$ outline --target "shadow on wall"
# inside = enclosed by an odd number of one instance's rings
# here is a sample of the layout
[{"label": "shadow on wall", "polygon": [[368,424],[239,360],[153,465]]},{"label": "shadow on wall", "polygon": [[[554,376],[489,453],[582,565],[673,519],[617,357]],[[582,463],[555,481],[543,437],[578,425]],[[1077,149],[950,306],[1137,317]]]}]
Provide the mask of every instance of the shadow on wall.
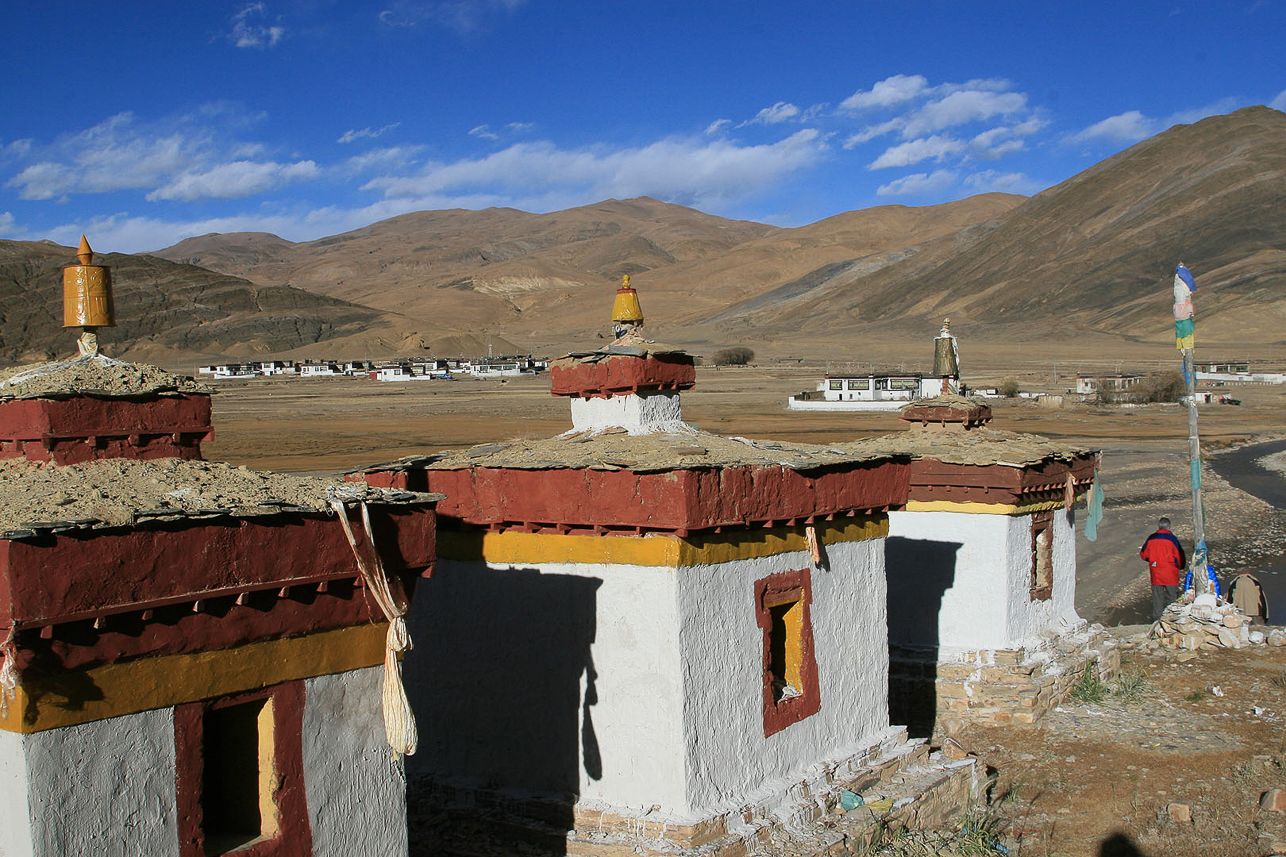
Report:
[{"label": "shadow on wall", "polygon": [[957,557],[962,543],[891,537],[886,540],[887,607],[890,663],[889,688],[890,723],[907,726],[911,737],[931,737],[936,723],[937,704],[936,695],[937,664],[939,652],[939,615],[945,591],[954,585]]},{"label": "shadow on wall", "polygon": [[[565,832],[573,827],[571,809],[579,791],[582,769],[590,779],[601,779],[602,765],[591,709],[597,703],[596,676],[591,650],[596,634],[596,600],[601,578],[539,573],[536,569],[491,569],[478,562],[440,561],[432,579],[420,581],[411,615],[414,649],[406,660],[405,685],[420,728],[419,752],[406,759],[410,805],[435,811],[452,797],[444,785],[544,798],[539,821],[549,836],[542,846],[556,845],[561,838],[549,826]],[[511,801],[497,807],[507,815],[520,815],[529,808]]]}]

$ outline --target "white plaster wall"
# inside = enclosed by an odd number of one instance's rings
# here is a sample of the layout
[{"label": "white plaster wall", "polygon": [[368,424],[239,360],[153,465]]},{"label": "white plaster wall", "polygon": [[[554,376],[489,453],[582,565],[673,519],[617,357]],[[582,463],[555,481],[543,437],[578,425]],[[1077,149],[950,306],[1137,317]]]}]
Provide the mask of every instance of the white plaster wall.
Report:
[{"label": "white plaster wall", "polygon": [[606,398],[572,398],[571,405],[573,431],[598,430],[615,427],[624,427],[630,435],[687,430],[682,421],[680,394],[676,391],[651,391]]},{"label": "white plaster wall", "polygon": [[98,857],[126,857],[175,855],[179,853],[175,783],[176,779],[173,710],[166,708],[25,735],[30,811],[33,822],[33,852],[36,857],[63,857],[67,855],[94,855]]},{"label": "white plaster wall", "polygon": [[1040,641],[1042,632],[1060,633],[1081,624],[1074,605],[1076,572],[1075,533],[1075,510],[1056,509],[1053,513],[1052,529],[1053,533],[1052,555],[1053,585],[1050,600],[1031,601],[1029,591],[1030,569],[1030,532],[1032,515],[1010,517],[1010,554],[1016,558],[1011,565],[1009,584],[1008,635],[1012,646],[1033,644]]},{"label": "white plaster wall", "polygon": [[302,752],[306,798],[315,857],[350,857],[355,854],[406,855],[408,848],[405,777],[401,760],[394,755],[385,738],[381,697],[383,666],[312,678],[305,682]]},{"label": "white plaster wall", "polygon": [[34,855],[30,814],[27,797],[27,767],[25,757],[25,738],[22,734],[0,731],[0,857],[30,857]]},{"label": "white plaster wall", "polygon": [[671,569],[625,565],[548,563],[538,568],[440,559],[433,578],[421,584],[410,618],[416,647],[405,660],[407,688],[421,725],[421,751],[407,760],[409,773],[473,785],[562,794],[621,807],[682,806],[685,784],[675,571]]},{"label": "white plaster wall", "polygon": [[761,795],[802,780],[807,769],[824,761],[845,759],[873,747],[888,728],[888,669],[883,539],[828,546],[829,571],[813,568],[811,616],[820,692],[820,711],[766,738],[763,731],[763,636],[756,620],[754,583],[770,574],[809,567],[810,559],[806,551],[680,570],[679,595],[684,693],[684,744],[689,758],[686,803],[662,804],[662,809],[680,815],[697,816],[746,804],[749,795]]},{"label": "white plaster wall", "polygon": [[[954,552],[954,564],[939,604],[931,587],[917,587],[917,575],[925,574],[925,568],[889,566],[888,572],[895,597],[923,598],[922,611],[938,610],[937,640],[925,640],[895,624],[890,630],[890,638],[894,643],[936,644],[944,658],[961,651],[1013,648],[1039,641],[1042,630],[1060,631],[1080,622],[1074,610],[1075,576],[1075,543],[1071,513],[1061,509],[1054,512],[1053,572],[1054,584],[1050,601],[1032,601],[1029,596],[1031,515],[1006,515],[956,512],[890,512],[890,537],[938,545],[946,553]],[[892,616],[902,612],[898,607],[889,608]]]}]

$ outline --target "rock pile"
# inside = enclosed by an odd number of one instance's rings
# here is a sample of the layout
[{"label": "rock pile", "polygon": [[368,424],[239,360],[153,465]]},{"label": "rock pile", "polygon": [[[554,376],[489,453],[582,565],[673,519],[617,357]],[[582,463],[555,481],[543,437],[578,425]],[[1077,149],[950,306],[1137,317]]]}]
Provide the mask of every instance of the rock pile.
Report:
[{"label": "rock pile", "polygon": [[1197,596],[1188,603],[1189,597],[1179,600],[1167,607],[1162,616],[1152,627],[1149,638],[1153,646],[1194,651],[1219,648],[1238,648],[1261,645],[1286,646],[1286,630],[1274,628],[1267,632],[1251,628],[1249,617],[1235,606],[1207,593]]}]

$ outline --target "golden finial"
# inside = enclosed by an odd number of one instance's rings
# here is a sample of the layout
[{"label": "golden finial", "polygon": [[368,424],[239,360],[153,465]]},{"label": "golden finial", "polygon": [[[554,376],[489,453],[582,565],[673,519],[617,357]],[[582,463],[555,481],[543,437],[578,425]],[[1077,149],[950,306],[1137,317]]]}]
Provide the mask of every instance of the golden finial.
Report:
[{"label": "golden finial", "polygon": [[81,354],[92,356],[98,354],[97,327],[114,326],[113,305],[109,268],[91,264],[94,252],[83,234],[77,253],[79,264],[63,268],[64,316],[64,327],[81,327],[83,332],[77,345]]},{"label": "golden finial", "polygon": [[636,330],[642,326],[644,319],[636,290],[630,284],[630,275],[624,274],[621,287],[617,291],[613,308],[612,319],[614,335],[618,338],[631,331]]}]

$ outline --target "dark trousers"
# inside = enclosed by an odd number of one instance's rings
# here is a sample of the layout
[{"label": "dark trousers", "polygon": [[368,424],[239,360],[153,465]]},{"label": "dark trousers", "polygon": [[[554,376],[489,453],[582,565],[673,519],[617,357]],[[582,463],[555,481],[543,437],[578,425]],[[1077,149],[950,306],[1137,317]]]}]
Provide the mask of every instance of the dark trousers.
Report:
[{"label": "dark trousers", "polygon": [[1160,618],[1166,606],[1178,599],[1182,593],[1181,585],[1158,585],[1154,584],[1151,586],[1152,592],[1152,606],[1154,622]]}]

